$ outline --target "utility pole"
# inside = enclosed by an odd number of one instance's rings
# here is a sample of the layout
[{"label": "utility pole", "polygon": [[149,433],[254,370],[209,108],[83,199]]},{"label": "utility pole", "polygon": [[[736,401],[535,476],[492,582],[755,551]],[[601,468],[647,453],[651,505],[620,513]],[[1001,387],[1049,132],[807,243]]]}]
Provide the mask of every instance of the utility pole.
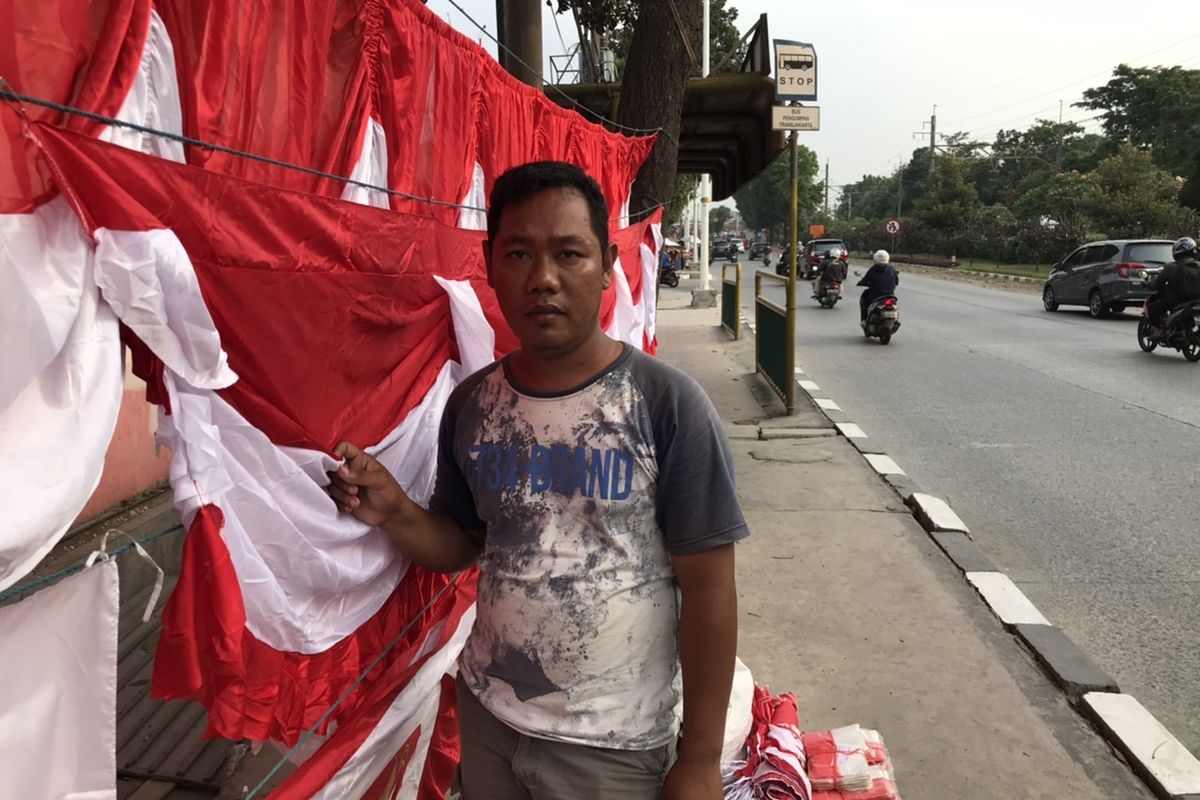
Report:
[{"label": "utility pole", "polygon": [[[709,174],[704,173],[701,178],[701,199],[702,203],[701,226],[701,241],[700,292],[708,292],[710,288],[709,255],[710,236],[709,231],[709,214],[711,199],[711,186]],[[710,68],[710,0],[702,0],[702,77],[708,77]]]},{"label": "utility pole", "polygon": [[1063,122],[1062,118],[1063,114],[1063,102],[1060,98],[1059,105],[1058,134],[1058,141],[1056,149],[1055,162],[1055,173],[1057,174],[1061,172],[1064,132],[1062,126]]},{"label": "utility pole", "polygon": [[829,215],[829,160],[827,157],[825,168],[824,191],[824,213],[827,218]]},{"label": "utility pole", "polygon": [[934,173],[936,150],[936,103],[931,113],[930,126],[930,150],[929,173],[931,178]]},{"label": "utility pole", "polygon": [[541,0],[496,0],[496,12],[499,43],[503,45],[498,52],[500,64],[517,79],[540,90],[542,82],[539,73],[543,64],[541,9]]}]

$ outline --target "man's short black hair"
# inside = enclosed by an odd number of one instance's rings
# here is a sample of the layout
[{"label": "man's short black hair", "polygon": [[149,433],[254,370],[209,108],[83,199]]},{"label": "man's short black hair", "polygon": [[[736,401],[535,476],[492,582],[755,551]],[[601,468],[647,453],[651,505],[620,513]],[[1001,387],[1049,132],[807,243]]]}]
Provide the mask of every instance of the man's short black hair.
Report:
[{"label": "man's short black hair", "polygon": [[607,250],[609,242],[608,231],[608,208],[598,183],[580,168],[572,164],[555,161],[538,161],[528,163],[509,169],[496,180],[491,193],[487,215],[487,229],[489,242],[493,242],[497,234],[502,213],[507,206],[520,203],[546,190],[566,188],[578,191],[587,203],[592,230],[598,239],[602,256]]}]

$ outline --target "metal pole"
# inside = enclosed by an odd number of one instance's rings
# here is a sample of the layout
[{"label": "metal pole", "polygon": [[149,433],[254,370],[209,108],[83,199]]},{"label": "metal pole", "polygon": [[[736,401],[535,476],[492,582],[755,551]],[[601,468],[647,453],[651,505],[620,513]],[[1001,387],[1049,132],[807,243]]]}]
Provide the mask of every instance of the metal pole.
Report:
[{"label": "metal pole", "polygon": [[936,106],[934,104],[930,122],[930,158],[929,175],[932,177],[934,173],[934,166],[936,151]]},{"label": "metal pole", "polygon": [[827,158],[825,169],[824,192],[824,213],[827,218],[829,215],[829,159]]},{"label": "metal pole", "polygon": [[[701,243],[700,290],[706,291],[710,290],[709,249],[710,240],[709,223],[709,214],[711,199],[710,179],[708,173],[703,173],[701,180],[702,212],[701,217]],[[702,31],[702,77],[708,77],[710,64],[710,0],[703,0]]]},{"label": "metal pole", "polygon": [[797,183],[798,161],[798,130],[791,133],[790,174],[790,266],[787,285],[786,317],[787,344],[785,361],[786,367],[784,379],[786,413],[790,415],[794,414],[796,402],[795,358],[796,344],[796,305],[797,267],[799,262],[798,243],[798,187]]}]

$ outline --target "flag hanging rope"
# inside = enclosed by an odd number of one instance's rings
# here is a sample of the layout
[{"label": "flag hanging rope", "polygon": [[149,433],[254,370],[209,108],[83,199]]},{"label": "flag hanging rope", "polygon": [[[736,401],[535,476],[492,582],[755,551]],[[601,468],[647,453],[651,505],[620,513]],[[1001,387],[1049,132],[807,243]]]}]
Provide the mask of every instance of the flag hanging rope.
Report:
[{"label": "flag hanging rope", "polygon": [[[0,98],[16,104],[25,103],[119,127],[201,148],[341,182],[351,185],[417,202],[486,213],[485,208],[419,196],[323,171],[198,139],[129,122],[94,112],[12,91],[4,78],[0,76]],[[664,202],[636,213],[643,216],[665,205]],[[620,217],[613,217],[610,222],[619,221]]]}]

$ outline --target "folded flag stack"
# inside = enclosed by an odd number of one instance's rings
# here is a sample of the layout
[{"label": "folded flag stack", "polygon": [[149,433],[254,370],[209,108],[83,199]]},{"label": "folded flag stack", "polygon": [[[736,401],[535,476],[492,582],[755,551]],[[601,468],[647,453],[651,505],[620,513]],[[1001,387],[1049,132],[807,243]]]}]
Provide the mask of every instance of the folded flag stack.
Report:
[{"label": "folded flag stack", "polygon": [[892,763],[879,733],[856,724],[831,730],[802,734],[801,739],[807,762],[807,773],[813,788],[812,800],[899,800]]}]

